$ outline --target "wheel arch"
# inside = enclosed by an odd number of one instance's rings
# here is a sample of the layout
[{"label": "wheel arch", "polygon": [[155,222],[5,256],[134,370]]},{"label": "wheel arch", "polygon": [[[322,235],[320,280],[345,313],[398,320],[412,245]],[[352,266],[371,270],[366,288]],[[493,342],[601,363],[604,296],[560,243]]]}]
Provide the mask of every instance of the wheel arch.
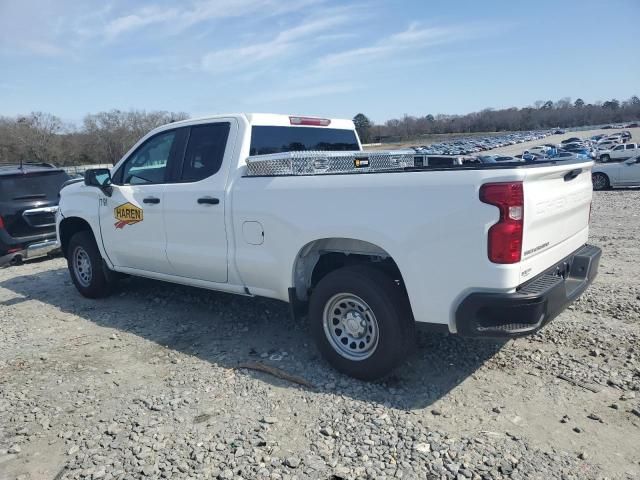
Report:
[{"label": "wheel arch", "polygon": [[389,275],[404,286],[402,275],[398,266],[390,253],[383,248],[373,243],[353,238],[333,237],[319,239],[306,243],[299,251],[295,258],[292,269],[292,285],[290,299],[295,301],[304,303],[308,301],[310,292],[319,281],[329,273],[347,265],[369,264]]},{"label": "wheel arch", "polygon": [[96,237],[91,226],[86,220],[79,217],[67,217],[60,222],[59,229],[59,237],[62,252],[65,257],[67,257],[67,249],[69,242],[73,235],[81,231],[90,231],[95,239]]}]

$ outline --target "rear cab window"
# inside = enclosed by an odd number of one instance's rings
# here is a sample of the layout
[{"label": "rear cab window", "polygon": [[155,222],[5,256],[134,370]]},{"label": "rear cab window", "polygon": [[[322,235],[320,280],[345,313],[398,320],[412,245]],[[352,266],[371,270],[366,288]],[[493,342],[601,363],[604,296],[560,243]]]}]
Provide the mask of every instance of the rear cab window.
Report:
[{"label": "rear cab window", "polygon": [[64,183],[70,178],[68,174],[61,170],[29,172],[17,174],[0,175],[0,201],[6,202],[26,200],[57,200],[59,191]]},{"label": "rear cab window", "polygon": [[286,152],[319,150],[328,151],[359,151],[360,147],[354,130],[322,127],[280,126],[261,126],[257,125],[252,127],[250,150],[250,155],[260,155]]}]

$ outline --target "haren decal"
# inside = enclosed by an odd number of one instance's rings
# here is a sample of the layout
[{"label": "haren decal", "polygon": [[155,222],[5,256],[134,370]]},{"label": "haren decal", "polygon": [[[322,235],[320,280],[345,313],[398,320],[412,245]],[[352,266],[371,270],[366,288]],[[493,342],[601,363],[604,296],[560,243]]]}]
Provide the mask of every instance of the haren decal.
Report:
[{"label": "haren decal", "polygon": [[117,221],[115,224],[115,229],[122,229],[126,225],[132,225],[143,221],[143,210],[135,205],[128,202],[118,206],[114,210],[114,216]]}]

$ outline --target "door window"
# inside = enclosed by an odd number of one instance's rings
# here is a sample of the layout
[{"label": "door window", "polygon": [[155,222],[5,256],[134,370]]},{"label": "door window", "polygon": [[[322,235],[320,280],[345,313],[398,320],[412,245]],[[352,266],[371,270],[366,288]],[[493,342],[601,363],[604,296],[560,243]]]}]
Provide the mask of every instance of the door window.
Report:
[{"label": "door window", "polygon": [[635,149],[636,145],[635,147],[635,144],[628,144],[627,146],[626,144],[626,148],[627,150],[634,149]]},{"label": "door window", "polygon": [[193,182],[201,180],[217,173],[221,166],[225,151],[230,129],[230,122],[201,125],[191,127],[189,138],[183,164],[180,180],[184,182]]},{"label": "door window", "polygon": [[172,130],[155,136],[149,139],[144,143],[128,158],[115,175],[115,183],[127,185],[156,184],[165,182],[168,162],[176,136],[176,131]]},{"label": "door window", "polygon": [[614,151],[618,151],[624,149],[624,147],[625,146],[622,145],[618,146],[613,149]]}]

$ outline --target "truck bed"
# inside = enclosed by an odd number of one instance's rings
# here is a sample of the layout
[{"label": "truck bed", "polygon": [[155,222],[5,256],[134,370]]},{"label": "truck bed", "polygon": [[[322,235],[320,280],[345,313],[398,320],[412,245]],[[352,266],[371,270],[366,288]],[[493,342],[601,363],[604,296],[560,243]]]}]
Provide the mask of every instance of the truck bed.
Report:
[{"label": "truck bed", "polygon": [[456,164],[457,156],[452,156],[452,165],[428,166],[428,155],[416,153],[412,150],[392,150],[390,151],[373,151],[369,152],[361,151],[310,151],[288,152],[251,156],[246,159],[246,172],[244,176],[255,177],[322,175],[380,173],[415,171],[462,170],[497,170],[517,168],[529,168],[559,164],[566,165],[585,163],[585,160],[576,159],[564,160],[555,160],[551,159],[543,161],[527,162],[516,161],[512,162],[488,163],[471,163]]}]

